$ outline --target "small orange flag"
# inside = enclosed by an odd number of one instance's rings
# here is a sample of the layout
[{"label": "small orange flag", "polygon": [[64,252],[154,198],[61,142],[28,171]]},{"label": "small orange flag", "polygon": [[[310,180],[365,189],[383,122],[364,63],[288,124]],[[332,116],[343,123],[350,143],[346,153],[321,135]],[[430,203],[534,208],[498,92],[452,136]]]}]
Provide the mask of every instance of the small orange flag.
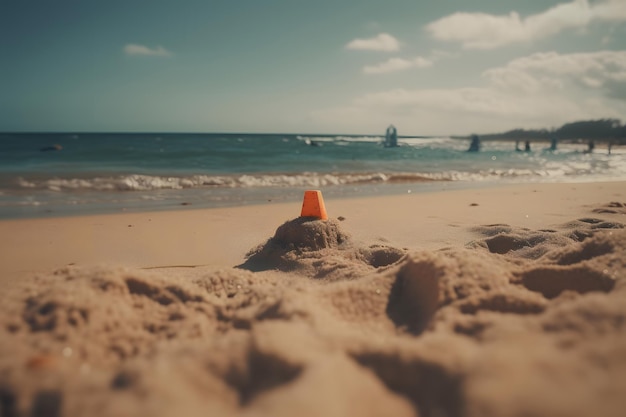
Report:
[{"label": "small orange flag", "polygon": [[317,190],[309,190],[305,191],[303,201],[301,213],[301,217],[312,217],[316,218],[327,221],[328,217],[321,191]]}]

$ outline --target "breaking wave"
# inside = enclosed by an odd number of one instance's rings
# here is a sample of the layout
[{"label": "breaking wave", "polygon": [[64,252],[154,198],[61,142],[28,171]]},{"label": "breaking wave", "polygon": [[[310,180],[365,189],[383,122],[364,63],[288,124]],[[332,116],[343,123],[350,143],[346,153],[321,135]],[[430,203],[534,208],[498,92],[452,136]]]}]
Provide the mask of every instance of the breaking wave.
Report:
[{"label": "breaking wave", "polygon": [[336,174],[308,173],[299,174],[249,174],[228,176],[224,175],[196,175],[179,177],[171,176],[129,175],[112,177],[78,178],[29,179],[19,178],[16,185],[21,189],[29,189],[70,192],[75,191],[145,191],[171,189],[216,188],[278,187],[317,187],[339,185],[413,182],[418,182],[455,179],[433,174],[397,173],[340,173]]},{"label": "breaking wave", "polygon": [[[171,190],[216,188],[223,189],[262,188],[284,188],[342,186],[411,183],[419,183],[437,181],[468,181],[479,182],[499,180],[530,181],[567,181],[567,178],[580,180],[592,173],[590,169],[578,169],[564,170],[561,165],[538,170],[524,169],[493,169],[474,172],[451,171],[430,173],[417,172],[318,173],[313,172],[260,174],[161,176],[136,174],[113,176],[98,176],[90,178],[18,178],[10,189],[67,192],[79,192],[84,191],[113,192]],[[611,180],[611,176],[605,176],[604,180]]]}]

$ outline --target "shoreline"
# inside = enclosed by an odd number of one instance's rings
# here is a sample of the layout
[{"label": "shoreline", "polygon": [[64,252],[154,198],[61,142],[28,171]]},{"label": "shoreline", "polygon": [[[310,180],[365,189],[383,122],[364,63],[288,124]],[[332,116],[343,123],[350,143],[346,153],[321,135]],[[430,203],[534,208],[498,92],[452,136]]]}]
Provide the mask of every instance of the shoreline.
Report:
[{"label": "shoreline", "polygon": [[[163,195],[157,198],[152,194],[156,191],[122,191],[103,193],[99,191],[79,193],[54,193],[49,196],[43,204],[36,202],[26,205],[5,206],[0,208],[0,221],[4,221],[102,215],[176,211],[223,209],[233,209],[238,207],[255,206],[298,202],[305,189],[320,189],[328,199],[383,198],[411,194],[426,194],[451,191],[474,190],[542,184],[622,183],[626,180],[621,178],[592,178],[588,179],[574,178],[564,181],[515,181],[506,179],[477,181],[433,179],[425,178],[419,182],[398,180],[390,183],[385,182],[381,183],[328,185],[304,187],[263,187],[231,189],[227,188],[209,189],[192,188],[188,189],[164,189],[159,192]],[[19,198],[8,194],[4,198]],[[95,199],[91,202],[84,202],[90,198]],[[71,198],[79,198],[74,203]]]},{"label": "shoreline", "polygon": [[[327,196],[334,198],[356,198],[360,195],[371,197],[380,197],[403,194],[407,192],[425,193],[445,190],[488,187],[492,182],[481,183],[479,187],[467,181],[439,180],[426,179],[416,182],[377,183],[365,184],[300,187],[269,187],[204,189],[200,188],[178,189],[164,189],[159,192],[166,195],[160,200],[152,198],[155,191],[122,191],[103,193],[98,191],[82,193],[81,197],[92,195],[100,202],[81,204],[68,204],[63,192],[53,196],[46,204],[52,204],[52,208],[41,205],[14,206],[12,210],[0,209],[0,221],[7,220],[49,218],[151,212],[200,210],[221,208],[225,209],[248,206],[298,202],[305,189],[322,188]],[[55,200],[65,205],[59,208],[53,204]],[[106,196],[110,200],[102,200]],[[76,196],[70,193],[69,197]]]}]

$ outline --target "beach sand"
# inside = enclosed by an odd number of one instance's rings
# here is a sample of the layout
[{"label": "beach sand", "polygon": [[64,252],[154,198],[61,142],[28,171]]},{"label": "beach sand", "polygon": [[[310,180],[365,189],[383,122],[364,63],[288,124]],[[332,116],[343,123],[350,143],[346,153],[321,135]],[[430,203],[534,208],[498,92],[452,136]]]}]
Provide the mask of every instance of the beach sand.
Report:
[{"label": "beach sand", "polygon": [[622,416],[626,401],[626,183],[606,183],[522,185],[325,201],[330,218],[326,222],[299,218],[300,203],[212,209],[0,221],[0,416],[192,416],[199,415],[302,416]]}]

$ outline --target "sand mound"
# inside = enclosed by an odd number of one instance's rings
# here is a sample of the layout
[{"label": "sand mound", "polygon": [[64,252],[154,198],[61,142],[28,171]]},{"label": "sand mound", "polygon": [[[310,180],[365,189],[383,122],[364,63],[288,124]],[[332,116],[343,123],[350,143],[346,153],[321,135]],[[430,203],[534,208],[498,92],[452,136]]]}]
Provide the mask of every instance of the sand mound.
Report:
[{"label": "sand mound", "polygon": [[464,248],[408,253],[392,247],[356,244],[338,223],[297,219],[283,224],[266,243],[251,251],[246,262],[238,268],[219,270],[204,268],[155,271],[105,268],[67,268],[25,281],[0,297],[0,408],[2,416],[234,415],[487,416],[621,416],[626,402],[623,393],[626,388],[626,229],[601,227],[583,219],[549,230],[527,230],[508,225],[487,225],[476,230],[484,236]]},{"label": "sand mound", "polygon": [[570,246],[572,240],[580,242],[592,236],[598,231],[602,230],[621,229],[625,227],[622,223],[595,218],[582,218],[567,223],[557,228],[561,230],[550,229],[532,230],[525,228],[517,228],[504,224],[497,224],[474,227],[474,232],[487,237],[478,241],[470,242],[467,246],[471,248],[486,248],[492,253],[512,256],[525,259],[536,259],[557,248]]},{"label": "sand mound", "polygon": [[252,250],[246,255],[247,260],[240,268],[256,271],[260,271],[273,269],[283,271],[295,271],[306,276],[331,280],[357,278],[376,269],[390,265],[398,261],[405,254],[405,250],[383,245],[359,245],[353,242],[349,234],[342,230],[339,222],[335,220],[322,221],[304,217],[300,217],[285,223],[276,230],[275,235],[264,244]]}]

